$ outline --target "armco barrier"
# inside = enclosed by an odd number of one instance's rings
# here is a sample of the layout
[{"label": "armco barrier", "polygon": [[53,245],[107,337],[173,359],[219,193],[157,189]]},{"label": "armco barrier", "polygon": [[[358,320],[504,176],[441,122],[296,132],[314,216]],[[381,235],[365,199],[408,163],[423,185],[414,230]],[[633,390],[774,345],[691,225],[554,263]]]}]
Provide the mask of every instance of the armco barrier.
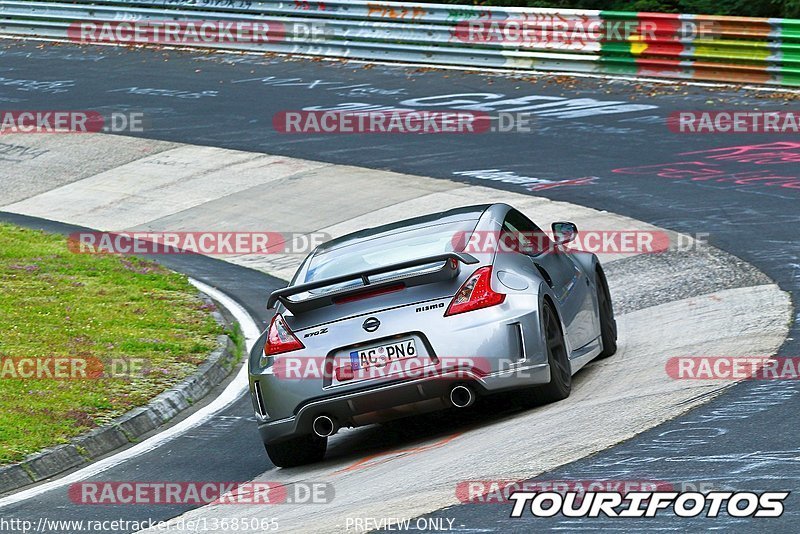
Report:
[{"label": "armco barrier", "polygon": [[240,21],[269,27],[269,39],[184,42],[180,44],[215,48],[314,55],[345,58],[533,70],[626,75],[792,86],[800,86],[800,20],[702,16],[584,10],[565,10],[464,6],[456,5],[353,0],[290,1],[224,0],[74,0],[69,2],[17,0],[0,0],[0,33],[6,35],[81,40],[81,23],[91,22],[120,30],[127,36],[132,35],[132,28],[177,21],[198,26],[210,20],[221,24]]}]

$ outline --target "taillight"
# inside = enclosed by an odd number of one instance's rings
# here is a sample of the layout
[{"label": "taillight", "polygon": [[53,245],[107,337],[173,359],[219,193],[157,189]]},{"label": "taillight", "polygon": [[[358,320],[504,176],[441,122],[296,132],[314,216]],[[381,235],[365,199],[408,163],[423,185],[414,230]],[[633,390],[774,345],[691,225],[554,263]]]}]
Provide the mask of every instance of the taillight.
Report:
[{"label": "taillight", "polygon": [[464,283],[459,289],[450,304],[444,316],[449,316],[501,304],[505,299],[505,295],[493,291],[490,286],[492,270],[492,266],[485,266],[475,271]]},{"label": "taillight", "polygon": [[265,355],[274,355],[304,348],[304,345],[297,339],[280,314],[276,314],[273,318],[268,331],[267,341],[264,347],[264,351]]}]

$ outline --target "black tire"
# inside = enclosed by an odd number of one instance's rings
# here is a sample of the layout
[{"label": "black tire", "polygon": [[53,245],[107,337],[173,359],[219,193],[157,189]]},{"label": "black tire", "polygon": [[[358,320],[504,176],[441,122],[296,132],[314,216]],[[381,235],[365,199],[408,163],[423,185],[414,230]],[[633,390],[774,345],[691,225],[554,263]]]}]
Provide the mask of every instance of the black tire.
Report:
[{"label": "black tire", "polygon": [[601,334],[603,349],[598,358],[607,358],[615,354],[617,350],[617,326],[614,314],[610,293],[606,279],[602,269],[598,266],[596,274],[596,282],[598,297],[599,316],[601,329]]},{"label": "black tire", "polygon": [[541,313],[542,323],[542,331],[545,337],[545,344],[551,372],[551,378],[549,383],[543,386],[538,386],[531,391],[532,397],[537,403],[546,404],[566,399],[571,394],[572,374],[567,349],[561,328],[560,322],[556,313],[549,303],[545,303]]},{"label": "black tire", "polygon": [[315,435],[310,435],[306,436],[301,436],[276,443],[269,444],[265,444],[266,451],[273,464],[279,467],[294,467],[316,462],[321,461],[324,457],[327,446],[327,438],[321,438]]}]

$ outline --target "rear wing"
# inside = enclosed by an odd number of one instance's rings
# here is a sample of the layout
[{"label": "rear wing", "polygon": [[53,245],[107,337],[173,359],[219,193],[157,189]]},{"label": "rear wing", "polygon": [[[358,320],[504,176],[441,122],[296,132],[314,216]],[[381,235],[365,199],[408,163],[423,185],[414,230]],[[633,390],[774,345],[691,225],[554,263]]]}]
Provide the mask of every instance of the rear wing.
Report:
[{"label": "rear wing", "polygon": [[[420,285],[454,277],[458,273],[460,262],[469,265],[479,263],[478,259],[469,254],[461,252],[450,252],[376,268],[287,287],[273,292],[267,302],[267,308],[272,309],[279,302],[295,314],[333,304],[335,298],[357,294],[366,290],[376,290],[403,282],[405,286]],[[442,266],[434,270],[406,273],[372,282],[370,278],[378,275],[439,262],[445,262]],[[310,294],[313,290],[353,281],[360,281],[359,285],[326,292],[316,295]],[[293,300],[289,298],[304,293],[309,293],[309,298]]]}]

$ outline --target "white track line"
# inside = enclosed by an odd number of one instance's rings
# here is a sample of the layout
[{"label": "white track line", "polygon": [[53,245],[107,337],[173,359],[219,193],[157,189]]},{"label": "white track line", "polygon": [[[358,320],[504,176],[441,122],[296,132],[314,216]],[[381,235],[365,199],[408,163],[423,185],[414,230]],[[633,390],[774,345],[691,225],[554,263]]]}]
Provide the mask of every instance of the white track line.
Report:
[{"label": "white track line", "polygon": [[[224,409],[237,400],[247,389],[247,366],[243,365],[236,377],[215,400],[179,423],[125,450],[96,462],[64,477],[19,492],[0,499],[0,508],[36,497],[51,490],[89,478],[105,471],[121,463],[153,450],[193,428],[202,424],[218,412]],[[201,291],[215,300],[230,311],[241,327],[246,339],[246,346],[248,353],[260,333],[259,328],[254,320],[240,304],[224,293],[206,284],[190,278],[190,282]]]}]

